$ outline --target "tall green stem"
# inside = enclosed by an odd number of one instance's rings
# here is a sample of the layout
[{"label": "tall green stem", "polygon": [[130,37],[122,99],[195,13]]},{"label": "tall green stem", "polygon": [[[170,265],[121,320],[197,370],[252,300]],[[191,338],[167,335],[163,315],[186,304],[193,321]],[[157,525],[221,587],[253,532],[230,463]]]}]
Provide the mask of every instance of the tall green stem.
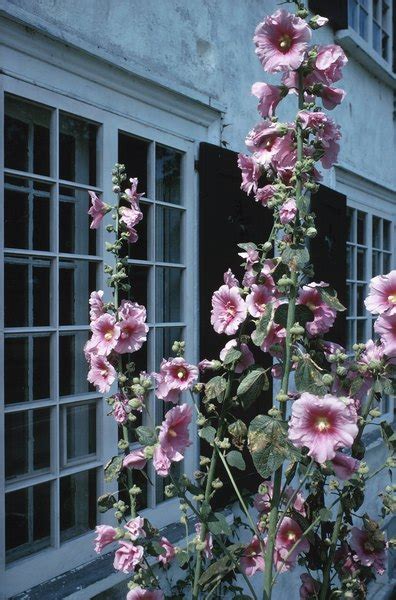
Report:
[{"label": "tall green stem", "polygon": [[323,571],[323,581],[321,587],[320,596],[320,600],[325,600],[327,599],[330,586],[330,579],[331,571],[335,553],[343,518],[343,507],[341,499],[340,504],[336,520],[331,539],[331,543],[328,554],[327,559]]},{"label": "tall green stem", "polygon": [[[275,471],[273,486],[273,495],[271,503],[271,508],[268,525],[268,538],[266,550],[265,563],[263,596],[263,600],[271,600],[272,587],[273,557],[274,553],[276,529],[277,527],[281,494],[283,466]],[[284,369],[281,386],[281,393],[287,394],[289,385],[289,381],[292,364],[292,338],[291,329],[295,322],[295,312],[298,287],[298,271],[294,268],[291,272],[291,281],[287,317],[285,349]],[[298,118],[296,124],[297,152],[297,161],[302,161],[303,157],[303,134]],[[303,109],[304,99],[303,78],[301,72],[298,73],[299,83],[299,110]],[[296,195],[297,203],[302,194],[302,181],[300,175],[296,182]],[[280,407],[282,420],[286,419],[286,403],[283,401]],[[296,224],[298,220],[298,212],[296,218]]]}]

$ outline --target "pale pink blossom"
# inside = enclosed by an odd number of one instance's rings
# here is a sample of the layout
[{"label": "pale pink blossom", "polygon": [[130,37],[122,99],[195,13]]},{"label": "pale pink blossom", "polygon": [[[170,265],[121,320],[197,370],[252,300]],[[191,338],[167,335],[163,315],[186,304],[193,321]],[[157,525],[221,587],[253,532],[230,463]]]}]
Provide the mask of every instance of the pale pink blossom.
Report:
[{"label": "pale pink blossom", "polygon": [[239,287],[239,282],[237,278],[235,276],[230,268],[224,273],[223,278],[224,284],[231,288],[237,286],[235,287]]},{"label": "pale pink blossom", "polygon": [[283,88],[278,86],[276,86],[261,82],[257,82],[252,85],[251,93],[259,99],[258,108],[259,113],[263,118],[272,117],[275,115],[275,110],[284,95]]},{"label": "pale pink blossom", "polygon": [[96,553],[100,553],[103,549],[106,546],[114,541],[117,534],[117,531],[113,527],[106,525],[97,525],[95,531],[97,535],[95,539],[95,547],[94,549]]},{"label": "pale pink blossom", "polygon": [[316,29],[325,26],[329,21],[329,19],[325,17],[319,15],[315,15],[310,21],[311,27]]},{"label": "pale pink blossom", "polygon": [[298,400],[294,401],[292,405],[292,414],[289,424],[289,438],[296,447],[305,447],[309,449],[308,455],[313,457],[319,463],[334,459],[336,452],[339,448],[350,448],[358,432],[357,421],[357,412],[351,399],[342,400],[329,394],[321,398],[307,392],[303,392]]},{"label": "pale pink blossom", "polygon": [[287,224],[293,221],[297,213],[297,207],[295,199],[292,198],[284,203],[281,207],[279,212],[280,222],[283,224]]},{"label": "pale pink blossom", "polygon": [[322,99],[323,106],[328,110],[332,110],[337,106],[342,103],[347,93],[342,89],[336,88],[332,88],[328,86],[323,85],[317,93]]},{"label": "pale pink blossom", "polygon": [[123,460],[123,467],[127,468],[143,470],[146,465],[147,461],[145,457],[143,448],[138,448],[129,453]]},{"label": "pale pink blossom", "polygon": [[307,573],[302,573],[300,577],[302,584],[299,591],[300,593],[300,600],[310,600],[314,598],[319,598],[320,587],[321,587],[320,583]]},{"label": "pale pink blossom", "polygon": [[93,333],[93,338],[96,343],[98,354],[107,355],[114,349],[117,344],[118,339],[120,335],[120,326],[116,321],[115,317],[107,313],[102,315],[97,319],[91,323],[91,329]]},{"label": "pale pink blossom", "polygon": [[336,551],[335,556],[335,562],[343,572],[348,576],[354,576],[359,569],[359,564],[353,557],[351,549],[347,543],[344,541]]},{"label": "pale pink blossom", "polygon": [[171,461],[160,445],[155,447],[153,457],[153,465],[156,472],[159,476],[163,477],[167,477],[169,474],[171,466]]},{"label": "pale pink blossom", "polygon": [[96,338],[91,337],[85,344],[83,349],[86,361],[90,363],[91,363],[92,357],[98,354],[97,347],[97,343],[95,339]]},{"label": "pale pink blossom", "polygon": [[137,518],[132,519],[126,523],[124,527],[128,532],[131,540],[134,541],[140,537],[146,537],[146,533],[144,530],[144,518],[139,516],[135,517]]},{"label": "pale pink blossom", "polygon": [[175,548],[171,542],[165,537],[161,537],[159,544],[164,548],[165,552],[159,555],[158,558],[159,562],[161,562],[164,566],[168,564],[172,561],[176,554],[176,552]]},{"label": "pale pink blossom", "polygon": [[118,315],[121,320],[126,320],[132,318],[141,321],[146,321],[146,308],[142,305],[138,304],[137,302],[133,302],[129,300],[122,300],[122,301],[118,310]]},{"label": "pale pink blossom", "polygon": [[262,316],[266,309],[268,303],[274,300],[273,291],[272,289],[264,285],[253,284],[251,287],[251,292],[246,298],[246,304],[248,312],[255,318]]},{"label": "pale pink blossom", "polygon": [[256,193],[258,186],[258,181],[260,177],[261,173],[260,167],[256,161],[252,157],[242,154],[238,154],[238,165],[242,172],[242,182],[240,187],[244,191],[249,195],[252,191]]},{"label": "pale pink blossom", "polygon": [[251,268],[253,265],[258,263],[259,261],[259,255],[258,250],[251,246],[246,247],[246,251],[238,253],[238,254],[241,258],[245,260],[247,268]]},{"label": "pale pink blossom", "polygon": [[350,545],[355,554],[354,558],[366,567],[374,567],[377,573],[381,575],[384,573],[386,566],[386,545],[385,540],[379,549],[378,546],[378,540],[373,544],[370,533],[367,530],[354,527],[351,530],[351,536]]},{"label": "pale pink blossom", "polygon": [[374,331],[380,335],[383,346],[383,351],[386,356],[393,361],[395,360],[396,356],[396,314],[391,315],[385,314],[381,314],[374,324]]},{"label": "pale pink blossom", "polygon": [[113,564],[115,569],[127,574],[133,572],[135,569],[141,562],[143,558],[144,551],[143,547],[139,545],[137,546],[129,542],[122,540],[119,541],[120,547],[116,550]]},{"label": "pale pink blossom", "polygon": [[257,571],[264,572],[264,558],[260,544],[260,542],[256,535],[254,536],[251,541],[249,545],[245,548],[243,553],[240,559],[240,565],[243,571],[246,575],[250,577],[254,575]]},{"label": "pale pink blossom", "polygon": [[261,23],[257,26],[253,40],[256,45],[256,52],[265,71],[272,73],[292,69],[298,69],[301,65],[304,59],[308,43],[311,38],[311,32],[306,22],[302,19],[284,10],[277,10],[273,15],[269,16]]},{"label": "pale pink blossom", "polygon": [[[254,357],[247,344],[241,342],[239,349],[241,351],[242,355],[240,359],[237,362],[234,369],[237,374],[241,373],[245,370],[255,362]],[[225,358],[228,352],[231,348],[236,348],[238,343],[236,339],[231,339],[233,340],[228,341],[224,348],[220,351],[220,360],[224,361]]]},{"label": "pale pink blossom", "polygon": [[[375,368],[379,368],[383,362],[384,356],[384,348],[382,343],[377,343],[370,339],[366,342],[365,346],[365,350],[359,355],[358,363],[366,364],[370,369]],[[370,374],[365,374],[368,375],[370,378]]]},{"label": "pale pink blossom", "polygon": [[334,323],[336,316],[336,311],[328,306],[322,299],[320,292],[314,288],[319,287],[315,284],[310,284],[303,287],[299,292],[297,303],[307,306],[313,313],[313,321],[307,322],[306,327],[307,332],[312,336],[318,336],[328,332]]},{"label": "pale pink blossom", "polygon": [[129,201],[133,208],[138,209],[139,207],[139,201],[142,196],[144,196],[144,192],[142,193],[137,193],[138,179],[139,178],[130,178],[129,180],[131,184],[130,188],[125,189],[125,195],[127,196],[127,200]]},{"label": "pale pink blossom", "polygon": [[115,347],[115,351],[120,354],[135,352],[141,348],[143,344],[147,339],[147,333],[149,329],[146,323],[131,317],[119,322],[120,334]]},{"label": "pale pink blossom", "polygon": [[234,335],[237,331],[241,323],[246,319],[247,311],[245,302],[242,298],[237,287],[230,288],[226,285],[222,285],[212,296],[212,300],[211,323],[217,333],[224,333],[227,335]]},{"label": "pale pink blossom", "polygon": [[162,591],[158,590],[150,590],[144,589],[138,586],[129,591],[126,597],[126,600],[164,600],[164,595]]},{"label": "pale pink blossom", "polygon": [[104,356],[96,355],[91,355],[91,369],[89,370],[87,378],[90,383],[97,387],[100,393],[107,393],[109,390],[116,377],[116,372],[114,367]]},{"label": "pale pink blossom", "polygon": [[212,369],[213,367],[213,361],[211,361],[207,359],[204,359],[200,361],[197,366],[198,366],[199,371],[203,373],[204,372],[209,369]]},{"label": "pale pink blossom", "polygon": [[176,406],[167,412],[165,418],[160,427],[158,439],[162,450],[171,461],[181,461],[185,450],[190,443],[188,427],[192,418],[192,407],[186,404]]},{"label": "pale pink blossom", "polygon": [[340,147],[337,142],[341,137],[340,127],[329,117],[325,113],[321,112],[300,111],[298,115],[300,121],[303,129],[310,128],[315,135],[315,141],[316,145],[320,144],[324,153],[320,160],[321,160],[323,167],[327,169],[331,168],[337,160]]},{"label": "pale pink blossom", "polygon": [[98,197],[94,191],[88,191],[91,201],[91,206],[89,210],[88,209],[88,214],[92,217],[92,221],[90,227],[92,229],[97,229],[99,226],[104,216],[108,212],[108,208],[104,202]]},{"label": "pale pink blossom", "polygon": [[350,479],[359,467],[359,461],[355,459],[340,452],[337,452],[332,460],[332,466],[336,476],[341,480],[345,480]]},{"label": "pale pink blossom", "polygon": [[103,296],[104,292],[101,290],[91,292],[89,300],[90,310],[90,321],[94,321],[104,314],[104,309]]},{"label": "pale pink blossom", "polygon": [[[295,496],[293,502],[293,506],[294,510],[304,516],[306,515],[305,504],[305,500],[303,496],[299,491]],[[287,486],[285,490],[285,500],[288,501],[292,498],[295,493],[295,491],[291,486]]]},{"label": "pale pink blossom", "polygon": [[256,190],[255,197],[255,201],[259,202],[263,205],[261,206],[266,206],[269,200],[274,196],[275,192],[275,188],[273,185],[269,184],[263,187]]},{"label": "pale pink blossom", "polygon": [[273,492],[273,485],[271,481],[267,481],[261,484],[259,488],[259,492],[254,496],[253,504],[257,511],[261,513],[269,513],[271,509],[271,503]]},{"label": "pale pink blossom", "polygon": [[113,406],[113,415],[116,422],[122,425],[126,423],[128,419],[128,415],[131,410],[128,403],[128,398],[124,394],[120,393],[116,393],[114,396],[115,400]]},{"label": "pale pink blossom", "polygon": [[177,403],[182,392],[190,388],[197,381],[199,372],[197,367],[188,363],[181,357],[177,357],[169,360],[162,359],[160,369],[160,373],[155,373],[154,376],[157,382],[156,396],[164,401]]},{"label": "pale pink blossom", "polygon": [[[209,531],[205,537],[205,547],[202,552],[204,556],[208,559],[212,559],[213,557],[213,539],[212,535]],[[196,523],[195,525],[195,529],[197,534],[197,538],[199,539],[201,534],[201,523]]]},{"label": "pale pink blossom", "polygon": [[245,142],[250,151],[254,153],[254,159],[262,167],[267,168],[271,163],[272,157],[274,152],[273,148],[276,140],[281,134],[278,124],[266,119],[254,127],[247,135]]},{"label": "pale pink blossom", "polygon": [[277,356],[279,352],[271,350],[271,346],[278,344],[283,345],[286,335],[286,330],[282,326],[272,322],[269,327],[267,334],[263,342],[260,347],[262,351],[266,352],[270,352],[273,356]]},{"label": "pale pink blossom", "polygon": [[396,269],[385,275],[380,275],[372,278],[369,287],[369,294],[365,300],[365,305],[368,311],[374,314],[379,314],[396,315]]},{"label": "pale pink blossom", "polygon": [[[275,541],[275,563],[276,569],[282,573],[292,569],[295,565],[298,555],[303,552],[308,552],[310,547],[308,540],[302,537],[302,531],[299,525],[292,519],[288,517],[284,517],[282,520],[277,533]],[[290,554],[290,552],[297,541],[298,543],[295,549]]]},{"label": "pale pink blossom", "polygon": [[330,85],[334,83],[342,78],[342,69],[348,61],[343,49],[339,45],[330,44],[332,45],[321,46],[319,47],[317,56],[315,62],[313,76],[315,78],[315,82]]}]

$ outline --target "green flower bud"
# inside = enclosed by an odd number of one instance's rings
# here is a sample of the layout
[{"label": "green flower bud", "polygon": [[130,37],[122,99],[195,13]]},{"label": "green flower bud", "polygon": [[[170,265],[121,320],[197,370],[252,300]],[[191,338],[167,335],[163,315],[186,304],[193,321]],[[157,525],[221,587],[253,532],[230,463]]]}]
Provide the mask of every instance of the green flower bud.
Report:
[{"label": "green flower bud", "polygon": [[314,227],[309,227],[306,231],[306,236],[309,238],[313,238],[317,236],[317,229]]},{"label": "green flower bud", "polygon": [[305,333],[305,329],[298,323],[296,323],[291,327],[290,332],[292,335],[301,336]]},{"label": "green flower bud", "polygon": [[212,485],[213,489],[218,490],[216,489],[221,489],[223,487],[223,483],[221,482],[219,478],[216,478],[212,483]]},{"label": "green flower bud", "polygon": [[288,395],[282,392],[281,392],[277,394],[276,399],[279,403],[288,401],[289,398]]},{"label": "green flower bud", "polygon": [[266,253],[267,252],[272,249],[272,243],[268,241],[263,245],[263,249]]},{"label": "green flower bud", "polygon": [[332,375],[330,374],[324,374],[322,378],[322,381],[324,385],[328,386],[332,384],[334,379]]},{"label": "green flower bud", "polygon": [[154,452],[154,446],[146,446],[143,451],[144,457],[149,460],[152,459]]},{"label": "green flower bud", "polygon": [[200,463],[199,461],[200,466],[204,466],[209,464],[211,462],[209,458],[204,456],[200,456]]},{"label": "green flower bud", "polygon": [[127,450],[125,449],[129,448],[129,442],[123,439],[121,439],[120,441],[119,439],[118,446],[121,451]]},{"label": "green flower bud", "polygon": [[336,372],[339,377],[345,377],[347,373],[347,369],[345,368],[346,367],[338,366],[336,370]]},{"label": "green flower bud", "polygon": [[171,498],[175,496],[176,494],[176,487],[173,485],[175,484],[167,484],[164,489],[164,493],[167,498]]}]

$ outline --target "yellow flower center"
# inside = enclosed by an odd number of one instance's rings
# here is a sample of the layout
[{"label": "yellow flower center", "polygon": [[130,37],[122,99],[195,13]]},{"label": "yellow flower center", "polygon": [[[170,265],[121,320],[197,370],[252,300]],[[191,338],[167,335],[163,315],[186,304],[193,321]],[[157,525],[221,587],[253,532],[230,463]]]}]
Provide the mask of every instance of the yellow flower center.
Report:
[{"label": "yellow flower center", "polygon": [[168,434],[172,437],[177,437],[177,433],[172,429],[170,429],[172,428],[168,429]]},{"label": "yellow flower center", "polygon": [[317,429],[321,432],[330,428],[330,424],[327,418],[322,416],[317,418],[315,424]]},{"label": "yellow flower center", "polygon": [[308,302],[306,305],[310,310],[314,312],[317,307],[316,306],[313,302]]},{"label": "yellow flower center", "polygon": [[185,378],[186,374],[186,370],[185,369],[181,369],[177,372],[177,376],[180,380]]},{"label": "yellow flower center", "polygon": [[296,539],[296,535],[294,531],[288,531],[287,534],[287,539],[290,541],[294,542]]},{"label": "yellow flower center", "polygon": [[392,304],[396,304],[396,293],[392,294],[388,296],[388,301],[392,303]]},{"label": "yellow flower center", "polygon": [[101,376],[107,376],[107,369],[102,369],[100,372]]},{"label": "yellow flower center", "polygon": [[104,338],[108,341],[110,341],[112,339],[113,335],[112,331],[107,331],[105,335],[104,334]]},{"label": "yellow flower center", "polygon": [[287,51],[291,46],[292,41],[290,36],[286,34],[285,34],[281,36],[279,40],[279,46],[282,51]]}]

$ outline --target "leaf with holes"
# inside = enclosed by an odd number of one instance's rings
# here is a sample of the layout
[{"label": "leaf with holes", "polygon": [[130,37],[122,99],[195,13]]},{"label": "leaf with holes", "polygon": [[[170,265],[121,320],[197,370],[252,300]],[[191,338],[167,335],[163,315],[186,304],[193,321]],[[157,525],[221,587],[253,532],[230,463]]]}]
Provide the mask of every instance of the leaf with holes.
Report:
[{"label": "leaf with holes", "polygon": [[305,246],[297,246],[287,246],[283,251],[281,256],[282,262],[294,268],[303,269],[308,262],[310,258],[308,250]]},{"label": "leaf with holes", "polygon": [[206,400],[211,400],[220,397],[223,392],[225,391],[227,383],[223,377],[219,376],[216,376],[209,380],[209,381],[205,386],[205,394]]},{"label": "leaf with holes", "polygon": [[118,478],[118,476],[121,470],[124,456],[119,454],[118,456],[112,457],[106,464],[104,468],[104,480],[108,483]]},{"label": "leaf with holes", "polygon": [[105,494],[100,496],[97,500],[98,511],[101,513],[104,513],[109,510],[113,508],[114,503],[116,502],[116,498],[111,494]]},{"label": "leaf with holes", "polygon": [[266,372],[263,368],[259,367],[248,373],[240,383],[237,389],[237,395],[241,402],[244,408],[247,408],[257,399],[261,392],[269,389],[269,381]]},{"label": "leaf with holes", "polygon": [[144,426],[139,426],[136,430],[136,434],[139,442],[144,446],[153,445],[157,442],[157,437],[155,431],[148,427]]},{"label": "leaf with holes", "polygon": [[299,452],[289,441],[287,435],[287,427],[286,423],[275,419],[265,415],[258,415],[250,424],[248,435],[248,447],[257,471],[265,479],[280,467],[286,459],[295,459],[299,456]]},{"label": "leaf with holes", "polygon": [[198,434],[199,436],[210,444],[212,444],[215,438],[216,434],[216,430],[214,427],[210,426],[206,426],[199,430]]}]

